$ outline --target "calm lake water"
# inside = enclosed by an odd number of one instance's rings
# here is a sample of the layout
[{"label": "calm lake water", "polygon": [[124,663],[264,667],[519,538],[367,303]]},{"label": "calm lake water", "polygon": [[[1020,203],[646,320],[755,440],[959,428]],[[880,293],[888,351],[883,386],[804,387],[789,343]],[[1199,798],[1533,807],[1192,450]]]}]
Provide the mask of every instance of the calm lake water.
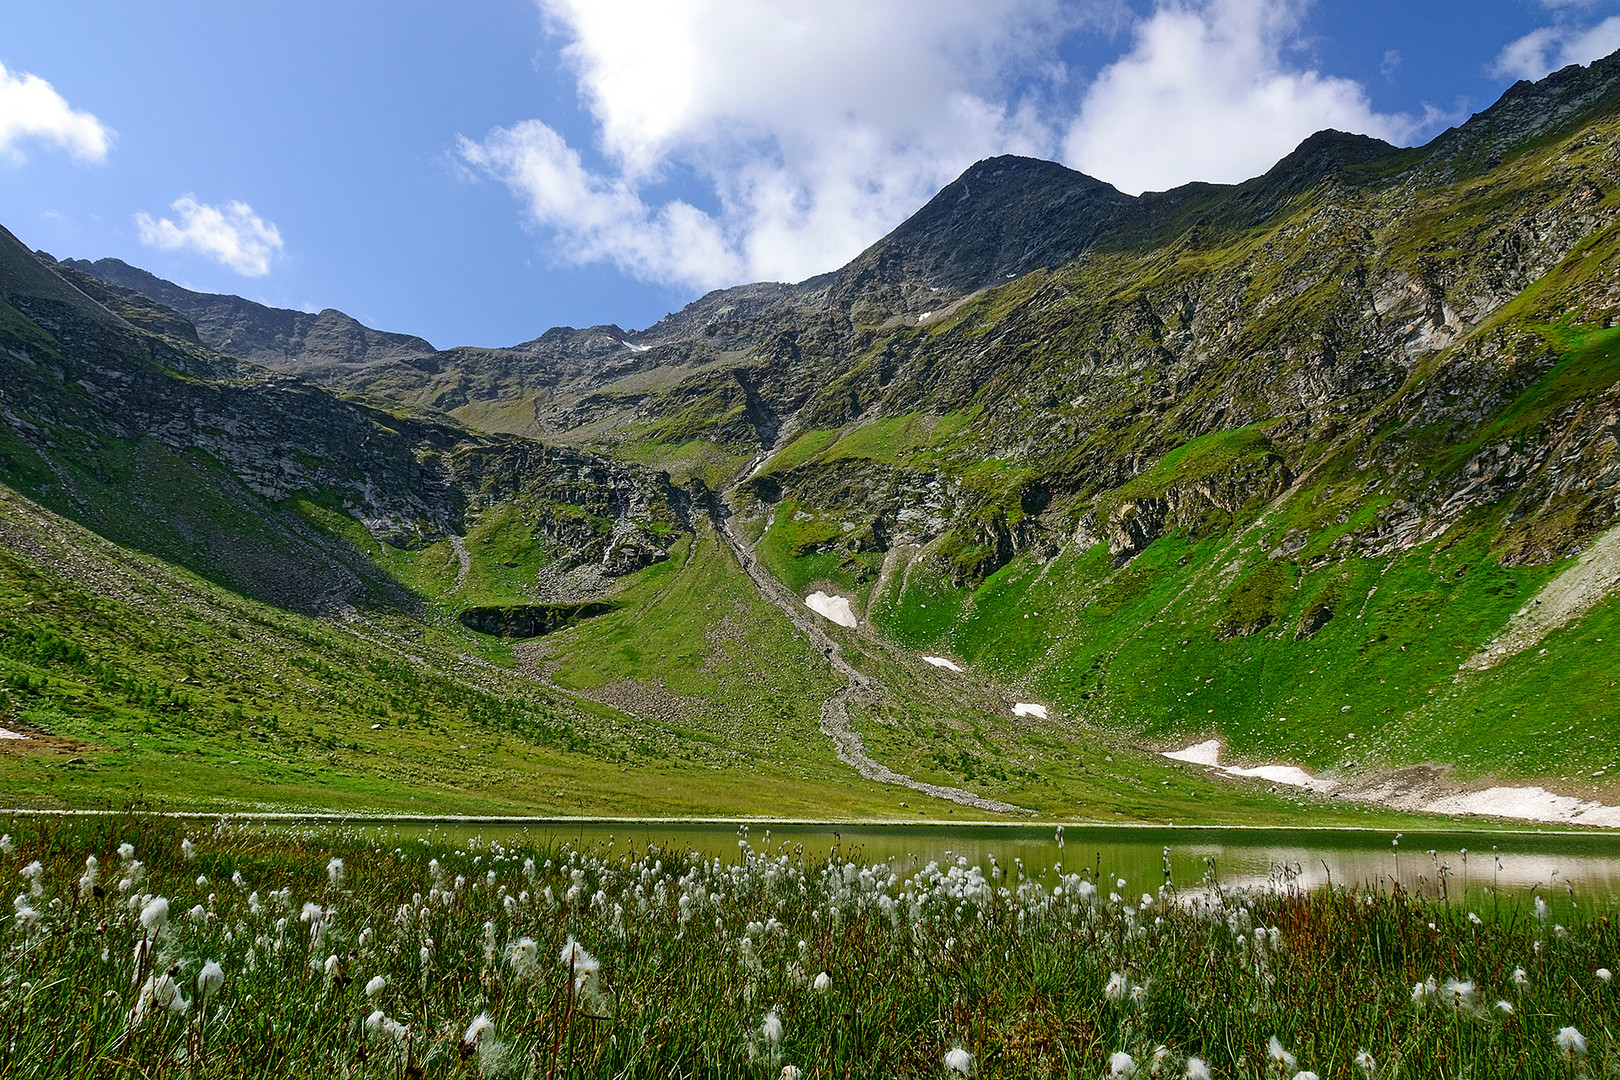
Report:
[{"label": "calm lake water", "polygon": [[1012,874],[1020,864],[1026,874],[1051,883],[1059,873],[1091,872],[1125,879],[1131,892],[1152,891],[1164,880],[1166,863],[1177,886],[1195,885],[1210,869],[1223,885],[1289,885],[1310,889],[1328,883],[1387,888],[1397,879],[1402,887],[1426,896],[1475,899],[1495,890],[1521,898],[1540,892],[1549,899],[1620,900],[1620,834],[1551,832],[1407,832],[1381,831],[1314,829],[1212,829],[1067,826],[1059,844],[1054,826],[808,825],[804,824],[588,823],[458,824],[404,824],[367,827],[397,844],[427,836],[459,847],[487,843],[561,845],[621,854],[655,845],[734,862],[744,842],[756,852],[798,853],[814,859],[836,853],[887,863],[902,876],[927,864],[964,858],[988,871],[992,860]]}]

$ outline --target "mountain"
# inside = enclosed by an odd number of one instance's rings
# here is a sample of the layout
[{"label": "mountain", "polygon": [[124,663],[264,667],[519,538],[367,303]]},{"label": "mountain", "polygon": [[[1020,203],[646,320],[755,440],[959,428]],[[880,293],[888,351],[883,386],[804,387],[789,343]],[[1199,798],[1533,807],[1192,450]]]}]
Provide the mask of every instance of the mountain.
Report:
[{"label": "mountain", "polygon": [[231,295],[198,293],[173,284],[114,258],[92,261],[65,260],[62,266],[103,282],[137,292],[181,314],[195,326],[198,340],[223,354],[276,370],[297,370],[304,363],[327,361],[349,364],[409,359],[436,351],[427,341],[417,337],[380,331],[366,327],[344,313],[329,308],[316,314],[273,308]]},{"label": "mountain", "polygon": [[648,469],[504,437],[479,437],[445,424],[415,419],[335,397],[303,381],[214,353],[196,343],[200,335],[142,304],[141,296],[33,255],[0,229],[0,291],[14,347],[0,358],[4,397],[6,467],[12,486],[109,537],[255,597],[303,611],[398,599],[398,590],[362,553],[313,527],[295,508],[300,499],[330,506],[365,524],[370,540],[405,551],[467,532],[490,506],[515,507],[541,526],[557,556],[575,562],[600,557],[609,536],[629,570],[664,556],[654,530],[676,526],[691,498]]},{"label": "mountain", "polygon": [[[1131,806],[1131,815],[1187,818],[1210,793],[1154,752],[1214,738],[1240,763],[1303,767],[1339,794],[1432,802],[1455,788],[1538,784],[1568,800],[1620,800],[1611,749],[1620,730],[1620,691],[1609,671],[1620,612],[1620,56],[1512,87],[1498,103],[1419,148],[1322,131],[1255,179],[1132,196],[1054,163],[1002,157],[979,163],[843,269],[798,284],[760,283],[714,292],[642,331],[558,328],[507,349],[429,349],[368,329],[322,336],[302,316],[184,292],[116,264],[56,262],[8,247],[3,262],[4,483],[100,535],[279,608],[321,615],[368,603],[470,657],[484,651],[597,704],[699,733],[733,762],[779,767],[814,746],[818,767],[976,809]],[[578,623],[509,654],[472,628],[546,627]],[[818,621],[800,599],[818,591],[845,601],[854,628]],[[1012,717],[1016,703],[1046,703],[1048,724]],[[157,453],[166,488],[128,463]]]}]

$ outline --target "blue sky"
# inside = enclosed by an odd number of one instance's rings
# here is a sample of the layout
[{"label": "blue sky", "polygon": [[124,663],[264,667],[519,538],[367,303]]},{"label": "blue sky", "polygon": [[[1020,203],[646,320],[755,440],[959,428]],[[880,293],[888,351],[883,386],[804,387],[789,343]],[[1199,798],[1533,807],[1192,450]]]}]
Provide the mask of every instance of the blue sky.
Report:
[{"label": "blue sky", "polygon": [[1133,191],[1255,175],[1317,127],[1334,126],[1419,143],[1491,103],[1509,83],[1620,48],[1620,3],[1609,0],[685,0],[395,0],[391,3],[5,2],[0,39],[0,225],[59,257],[118,257],[189,286],[299,308],[338,307],[374,326],[422,335],[437,345],[517,343],[557,324],[643,327],[714,286],[761,279],[798,279],[839,265],[892,227],[975,159],[1008,151],[1054,158]]}]

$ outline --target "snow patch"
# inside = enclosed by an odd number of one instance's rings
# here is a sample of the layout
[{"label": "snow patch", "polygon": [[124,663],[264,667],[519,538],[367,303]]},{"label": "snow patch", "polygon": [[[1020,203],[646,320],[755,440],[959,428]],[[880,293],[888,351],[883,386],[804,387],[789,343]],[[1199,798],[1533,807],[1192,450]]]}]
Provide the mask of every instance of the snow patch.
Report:
[{"label": "snow patch", "polygon": [[828,620],[845,627],[852,628],[856,627],[858,621],[848,598],[831,595],[821,591],[815,591],[803,599],[806,606]]},{"label": "snow patch", "polygon": [[649,351],[652,346],[637,345],[626,340],[621,339],[621,344],[628,349],[637,353]]},{"label": "snow patch", "polygon": [[1048,710],[1046,706],[1038,704],[1020,702],[1013,705],[1013,715],[1017,717],[1032,717],[1040,719],[1048,719]]},{"label": "snow patch", "polygon": [[1257,778],[1289,786],[1307,788],[1317,788],[1317,782],[1310,774],[1297,767],[1278,765],[1265,765],[1252,768],[1226,767],[1221,770],[1232,776]]},{"label": "snow patch", "polygon": [[1479,791],[1460,794],[1438,800],[1437,805],[1450,813],[1489,815],[1539,821],[1571,822],[1612,827],[1620,826],[1620,809],[1557,794],[1540,787],[1493,787]]},{"label": "snow patch", "polygon": [[1483,816],[1529,821],[1620,828],[1620,808],[1551,792],[1539,786],[1497,786],[1475,791],[1448,791],[1433,783],[1414,790],[1387,776],[1347,789],[1330,780],[1316,778],[1298,766],[1264,765],[1249,768],[1220,765],[1221,742],[1214,738],[1174,751],[1162,752],[1165,758],[1209,767],[1228,776],[1260,779],[1273,783],[1325,793],[1337,790],[1343,797],[1396,809],[1459,816]]},{"label": "snow patch", "polygon": [[29,740],[29,736],[19,733],[4,728],[0,728],[0,740]]},{"label": "snow patch", "polygon": [[928,655],[922,655],[921,660],[936,667],[959,673],[963,672],[964,669],[949,659],[941,657]]},{"label": "snow patch", "polygon": [[1174,760],[1212,767],[1218,765],[1222,746],[1218,739],[1211,739],[1190,746],[1178,751],[1163,752],[1162,756]]},{"label": "snow patch", "polygon": [[1161,752],[1161,756],[1174,760],[1210,767],[1229,776],[1259,779],[1273,783],[1325,792],[1338,787],[1333,781],[1319,780],[1299,767],[1272,764],[1253,767],[1221,766],[1220,761],[1222,745],[1218,739],[1210,739],[1176,751]]}]

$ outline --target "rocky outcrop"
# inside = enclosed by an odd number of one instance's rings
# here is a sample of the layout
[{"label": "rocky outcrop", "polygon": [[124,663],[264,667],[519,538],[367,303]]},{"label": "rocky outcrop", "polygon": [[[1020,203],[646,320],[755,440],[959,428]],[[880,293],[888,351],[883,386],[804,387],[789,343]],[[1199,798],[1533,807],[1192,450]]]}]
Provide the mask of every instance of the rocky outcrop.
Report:
[{"label": "rocky outcrop", "polygon": [[458,621],[470,629],[491,636],[515,639],[528,639],[541,636],[583,620],[613,611],[613,604],[596,602],[582,604],[560,605],[487,606],[465,609],[458,615]]}]

